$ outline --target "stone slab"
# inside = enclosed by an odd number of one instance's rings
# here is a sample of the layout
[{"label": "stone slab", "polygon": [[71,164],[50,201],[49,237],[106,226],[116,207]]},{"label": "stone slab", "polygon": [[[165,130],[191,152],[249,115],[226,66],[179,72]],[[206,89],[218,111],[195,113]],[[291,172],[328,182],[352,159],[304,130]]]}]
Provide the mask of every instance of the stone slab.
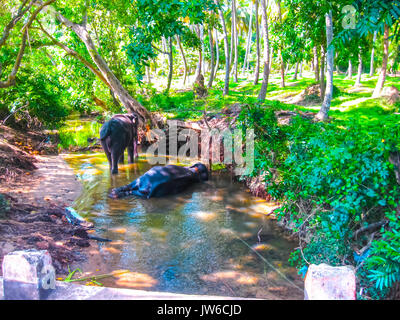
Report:
[{"label": "stone slab", "polygon": [[305,292],[305,300],[356,300],[356,278],[354,270],[351,266],[340,266],[336,267],[325,264],[318,264],[320,265],[311,264],[308,269],[305,279],[304,294]]},{"label": "stone slab", "polygon": [[[234,297],[201,295],[192,295],[162,292],[115,288],[89,286],[67,283],[60,281],[56,281],[56,289],[51,291],[49,295],[44,300],[258,300],[256,299],[250,299]],[[0,277],[0,300],[4,300],[3,291],[3,278]]]}]

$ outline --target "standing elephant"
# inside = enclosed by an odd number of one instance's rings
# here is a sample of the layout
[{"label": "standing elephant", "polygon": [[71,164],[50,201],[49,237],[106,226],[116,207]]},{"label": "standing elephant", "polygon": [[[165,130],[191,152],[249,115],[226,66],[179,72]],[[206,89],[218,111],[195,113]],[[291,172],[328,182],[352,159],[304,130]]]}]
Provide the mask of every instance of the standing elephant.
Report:
[{"label": "standing elephant", "polygon": [[183,191],[191,185],[198,182],[207,181],[208,179],[208,171],[205,165],[201,163],[197,163],[194,165],[189,167],[185,167],[174,165],[160,166],[156,166],[152,168],[144,174],[129,184],[112,190],[109,196],[112,198],[119,198],[131,195],[133,195],[147,199],[153,197],[160,197],[181,192]]},{"label": "standing elephant", "polygon": [[118,174],[118,162],[123,163],[124,161],[124,150],[128,148],[128,162],[133,164],[135,157],[138,158],[137,144],[138,136],[137,132],[138,126],[138,115],[131,113],[133,114],[116,114],[108,121],[103,124],[100,130],[100,141],[108,160],[112,174]]}]

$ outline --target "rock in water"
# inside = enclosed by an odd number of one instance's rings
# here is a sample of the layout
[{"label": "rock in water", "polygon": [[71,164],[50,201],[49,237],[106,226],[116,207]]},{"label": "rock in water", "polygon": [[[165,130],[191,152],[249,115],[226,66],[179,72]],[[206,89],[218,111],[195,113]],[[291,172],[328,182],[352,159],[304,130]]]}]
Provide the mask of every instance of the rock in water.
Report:
[{"label": "rock in water", "polygon": [[348,266],[333,267],[326,264],[321,264],[319,265],[311,264],[308,269],[305,280],[305,300],[356,300],[356,278],[354,270],[352,267]]},{"label": "rock in water", "polygon": [[69,207],[66,207],[65,210],[65,215],[68,221],[69,222],[74,225],[78,225],[84,227],[89,227],[89,228],[93,226],[94,225],[89,222],[88,222],[76,212],[73,208]]}]

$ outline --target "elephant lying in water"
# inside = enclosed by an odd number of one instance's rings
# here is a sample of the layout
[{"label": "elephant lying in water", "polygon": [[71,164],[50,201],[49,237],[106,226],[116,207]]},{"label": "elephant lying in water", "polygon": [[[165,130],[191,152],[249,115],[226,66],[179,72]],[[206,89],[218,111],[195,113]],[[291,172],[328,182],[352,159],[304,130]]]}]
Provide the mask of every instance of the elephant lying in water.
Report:
[{"label": "elephant lying in water", "polygon": [[194,183],[208,180],[208,171],[205,165],[201,163],[197,163],[190,167],[183,167],[174,165],[160,166],[155,166],[144,174],[129,184],[112,190],[110,196],[112,198],[120,198],[125,196],[134,195],[145,198],[164,196],[170,194],[175,194],[181,192]]},{"label": "elephant lying in water", "polygon": [[113,174],[118,174],[118,162],[123,163],[124,161],[124,150],[128,148],[128,162],[133,164],[135,157],[138,158],[137,144],[138,134],[137,136],[138,122],[138,116],[135,114],[116,114],[108,121],[103,124],[100,130],[100,142],[105,152]]}]

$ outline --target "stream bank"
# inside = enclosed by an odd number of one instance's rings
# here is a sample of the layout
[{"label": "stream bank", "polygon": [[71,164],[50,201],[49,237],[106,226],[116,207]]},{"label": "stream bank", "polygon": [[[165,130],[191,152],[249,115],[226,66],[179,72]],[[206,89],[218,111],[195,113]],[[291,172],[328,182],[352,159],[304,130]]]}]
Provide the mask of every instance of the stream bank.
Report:
[{"label": "stream bank", "polygon": [[5,126],[0,126],[1,165],[2,171],[0,189],[0,265],[4,256],[11,251],[34,248],[40,250],[48,250],[52,257],[57,274],[68,274],[68,266],[75,261],[82,261],[85,257],[85,253],[90,247],[87,230],[79,226],[73,226],[64,217],[65,207],[70,206],[82,191],[82,185],[76,178],[74,172],[57,152],[57,146],[45,132],[21,132]]}]

